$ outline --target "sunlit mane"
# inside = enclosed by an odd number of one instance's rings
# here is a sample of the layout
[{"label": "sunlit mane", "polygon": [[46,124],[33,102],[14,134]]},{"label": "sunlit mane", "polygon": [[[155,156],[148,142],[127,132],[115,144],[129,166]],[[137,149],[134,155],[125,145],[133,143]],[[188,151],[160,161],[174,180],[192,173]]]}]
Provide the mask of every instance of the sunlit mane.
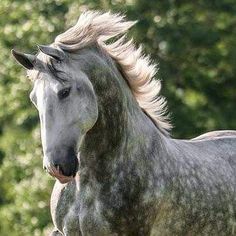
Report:
[{"label": "sunlit mane", "polygon": [[[150,58],[142,53],[141,47],[136,48],[133,42],[133,40],[127,41],[124,34],[137,22],[131,21],[125,21],[124,16],[117,14],[93,12],[89,11],[82,14],[75,25],[65,32],[57,36],[55,40],[55,45],[66,51],[74,51],[93,43],[98,43],[120,66],[124,76],[128,82],[133,93],[140,106],[153,120],[160,129],[166,131],[170,129],[171,125],[168,121],[168,119],[165,99],[161,96],[159,94],[161,87],[160,81],[155,79],[154,77],[157,71],[156,65],[151,62]],[[123,34],[123,36],[114,42],[109,44],[105,41],[114,37]]]}]

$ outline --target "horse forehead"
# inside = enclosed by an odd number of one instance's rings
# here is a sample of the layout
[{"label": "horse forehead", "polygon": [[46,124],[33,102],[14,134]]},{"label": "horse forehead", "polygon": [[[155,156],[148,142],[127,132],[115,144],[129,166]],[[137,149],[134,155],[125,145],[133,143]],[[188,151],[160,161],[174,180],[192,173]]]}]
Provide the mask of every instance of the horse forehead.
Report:
[{"label": "horse forehead", "polygon": [[40,51],[37,53],[37,59],[41,61],[45,61],[46,55]]},{"label": "horse forehead", "polygon": [[35,83],[33,91],[37,98],[38,103],[42,104],[41,105],[41,107],[45,105],[46,103],[50,102],[55,94],[57,94],[58,91],[60,86],[58,82],[49,78],[50,79],[38,79]]}]

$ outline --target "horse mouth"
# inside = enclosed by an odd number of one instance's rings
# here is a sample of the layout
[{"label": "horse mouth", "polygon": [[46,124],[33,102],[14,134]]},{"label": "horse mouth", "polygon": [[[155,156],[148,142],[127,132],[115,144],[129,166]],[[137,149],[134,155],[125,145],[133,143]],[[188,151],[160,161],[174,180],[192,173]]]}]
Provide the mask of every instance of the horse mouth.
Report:
[{"label": "horse mouth", "polygon": [[44,169],[45,169],[47,173],[56,178],[60,183],[64,184],[69,182],[73,180],[79,168],[79,159],[78,155],[73,147],[68,147],[70,148],[59,149],[61,150],[55,150],[55,153],[49,153],[49,156],[45,156],[43,162]]},{"label": "horse mouth", "polygon": [[59,166],[55,167],[49,167],[48,166],[47,171],[51,176],[56,178],[61,184],[65,184],[73,180],[74,180],[75,175],[67,176],[63,174]]}]

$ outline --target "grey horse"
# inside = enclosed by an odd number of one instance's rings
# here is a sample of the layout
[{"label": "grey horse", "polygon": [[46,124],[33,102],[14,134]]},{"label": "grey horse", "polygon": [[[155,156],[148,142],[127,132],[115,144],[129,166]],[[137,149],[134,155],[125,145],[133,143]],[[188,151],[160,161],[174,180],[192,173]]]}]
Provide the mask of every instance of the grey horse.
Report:
[{"label": "grey horse", "polygon": [[[167,117],[165,99],[159,95],[160,83],[155,77],[155,65],[142,52],[141,48],[136,48],[131,40],[126,39],[125,33],[135,22],[126,21],[122,15],[89,11],[82,14],[75,26],[57,36],[53,44],[46,46],[39,46],[39,51],[36,55],[26,54],[13,50],[12,52],[17,61],[26,68],[34,86],[30,98],[38,110],[40,118],[42,143],[44,155],[44,167],[49,174],[57,178],[51,198],[51,212],[55,229],[51,235],[81,236],[90,236],[125,235],[129,236],[216,235],[236,235],[236,131],[216,131],[205,134],[192,140],[179,140],[171,138],[168,132],[171,126]],[[117,36],[118,40],[108,40]]]}]

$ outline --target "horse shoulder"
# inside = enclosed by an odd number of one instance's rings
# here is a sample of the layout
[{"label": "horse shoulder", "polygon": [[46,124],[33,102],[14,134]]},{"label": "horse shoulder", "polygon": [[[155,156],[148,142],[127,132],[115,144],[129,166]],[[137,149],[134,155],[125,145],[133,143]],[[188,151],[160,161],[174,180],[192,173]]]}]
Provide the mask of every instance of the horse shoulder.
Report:
[{"label": "horse shoulder", "polygon": [[75,180],[72,181],[66,184],[62,184],[58,181],[55,182],[51,196],[50,206],[51,210],[51,214],[53,222],[57,230],[59,230],[64,233],[66,232],[64,231],[71,231],[70,227],[74,230],[78,231],[76,235],[80,235],[79,232],[80,230],[78,224],[79,220],[78,217],[77,206],[79,203],[77,202],[78,188]]}]

